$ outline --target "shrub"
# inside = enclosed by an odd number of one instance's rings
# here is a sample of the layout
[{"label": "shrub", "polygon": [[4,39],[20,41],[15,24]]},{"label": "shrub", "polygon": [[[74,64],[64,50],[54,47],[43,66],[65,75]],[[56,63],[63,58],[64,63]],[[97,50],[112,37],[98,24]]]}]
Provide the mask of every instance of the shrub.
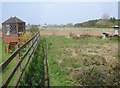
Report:
[{"label": "shrub", "polygon": [[20,45],[24,43],[31,38],[31,34],[21,34],[19,38],[19,43]]},{"label": "shrub", "polygon": [[33,35],[40,30],[39,29],[37,26],[32,25],[32,26],[29,30],[31,33]]}]

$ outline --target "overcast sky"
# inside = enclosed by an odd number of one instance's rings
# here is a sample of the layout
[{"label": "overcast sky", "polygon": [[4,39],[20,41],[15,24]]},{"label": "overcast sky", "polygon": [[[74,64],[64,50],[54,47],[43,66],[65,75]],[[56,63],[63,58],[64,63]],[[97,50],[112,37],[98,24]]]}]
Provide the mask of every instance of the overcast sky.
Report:
[{"label": "overcast sky", "polygon": [[71,23],[76,24],[74,23],[82,22],[95,19],[100,19],[101,17],[104,13],[107,13],[111,16],[109,17],[114,17],[118,18],[118,3],[116,2],[2,2],[2,22],[6,20],[12,16],[16,16],[26,22],[32,24],[45,24],[43,23],[52,24],[64,24]]}]

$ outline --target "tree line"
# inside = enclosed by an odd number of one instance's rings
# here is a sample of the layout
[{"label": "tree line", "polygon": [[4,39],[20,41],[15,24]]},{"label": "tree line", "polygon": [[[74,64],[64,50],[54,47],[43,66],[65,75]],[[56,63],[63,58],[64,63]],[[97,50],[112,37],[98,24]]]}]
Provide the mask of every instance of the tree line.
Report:
[{"label": "tree line", "polygon": [[102,19],[90,20],[86,22],[78,23],[75,24],[74,27],[91,27],[104,28],[112,28],[114,26],[119,24],[120,20],[119,20],[114,17],[113,17],[109,19]]}]

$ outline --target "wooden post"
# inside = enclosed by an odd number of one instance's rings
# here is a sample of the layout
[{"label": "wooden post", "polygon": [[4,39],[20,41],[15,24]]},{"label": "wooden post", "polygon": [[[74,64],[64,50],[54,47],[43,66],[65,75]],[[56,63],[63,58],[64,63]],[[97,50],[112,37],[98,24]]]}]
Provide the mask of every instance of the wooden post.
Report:
[{"label": "wooden post", "polygon": [[25,33],[25,23],[23,23],[23,33]]},{"label": "wooden post", "polygon": [[[26,46],[27,50],[29,49],[29,42]],[[27,59],[29,56],[29,52],[27,55]]]},{"label": "wooden post", "polygon": [[11,35],[10,23],[9,26],[9,35]]},{"label": "wooden post", "polygon": [[[19,61],[19,52],[16,56],[16,63],[17,61],[16,65]],[[18,67],[17,72],[19,78],[20,72],[20,67]],[[16,49],[18,49],[18,42],[15,48]]]},{"label": "wooden post", "polygon": [[17,32],[17,34],[19,29],[18,28],[18,22],[16,25]]},{"label": "wooden post", "polygon": [[6,43],[5,45],[5,55],[6,53]]},{"label": "wooden post", "polygon": [[[33,48],[32,46],[31,48],[31,53],[33,49]],[[31,44],[32,45],[33,41],[32,39]],[[33,55],[32,56],[33,58]]]},{"label": "wooden post", "polygon": [[7,48],[8,50],[8,55],[9,53],[9,44]]}]

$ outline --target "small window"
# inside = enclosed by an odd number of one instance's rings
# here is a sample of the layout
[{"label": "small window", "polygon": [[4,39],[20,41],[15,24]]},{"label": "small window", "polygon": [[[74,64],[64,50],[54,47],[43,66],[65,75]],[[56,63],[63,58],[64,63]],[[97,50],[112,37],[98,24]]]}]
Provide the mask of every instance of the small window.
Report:
[{"label": "small window", "polygon": [[18,24],[18,33],[23,33],[23,24]]},{"label": "small window", "polygon": [[6,25],[6,35],[10,35],[9,32],[9,25]]},{"label": "small window", "polygon": [[5,25],[3,25],[3,35],[6,35],[5,29]]},{"label": "small window", "polygon": [[17,32],[16,28],[16,24],[10,24],[11,34],[16,34]]}]

